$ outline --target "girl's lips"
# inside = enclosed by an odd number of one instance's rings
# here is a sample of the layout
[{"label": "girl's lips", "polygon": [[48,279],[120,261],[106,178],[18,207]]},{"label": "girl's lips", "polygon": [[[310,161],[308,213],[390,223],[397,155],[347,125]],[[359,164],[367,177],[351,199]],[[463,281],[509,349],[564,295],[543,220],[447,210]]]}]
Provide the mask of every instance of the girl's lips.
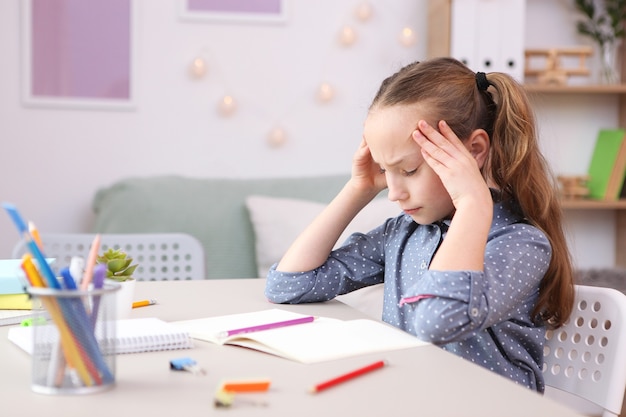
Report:
[{"label": "girl's lips", "polygon": [[410,209],[403,209],[404,213],[408,215],[412,215],[417,213],[419,210],[419,208],[414,208]]}]

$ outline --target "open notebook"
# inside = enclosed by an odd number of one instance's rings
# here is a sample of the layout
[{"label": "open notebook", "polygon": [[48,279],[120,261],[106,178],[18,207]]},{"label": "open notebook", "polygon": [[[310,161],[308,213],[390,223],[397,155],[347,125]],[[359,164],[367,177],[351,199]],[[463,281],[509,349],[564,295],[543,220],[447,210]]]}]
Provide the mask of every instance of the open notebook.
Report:
[{"label": "open notebook", "polygon": [[[156,318],[138,318],[116,320],[116,336],[112,347],[117,354],[192,348],[192,342],[188,334],[166,322]],[[9,329],[8,339],[29,354],[33,353],[33,326],[17,326]],[[54,326],[45,325],[45,329],[38,328],[39,331],[50,332],[45,338],[53,342],[58,339],[58,332]]]},{"label": "open notebook", "polygon": [[256,312],[221,316],[174,322],[170,323],[188,333],[193,338],[223,345],[235,345],[253,349],[303,363],[313,363],[370,353],[381,352],[426,345],[426,343],[407,333],[382,322],[366,319],[350,320],[346,321],[322,317],[318,317],[312,322],[247,333],[237,334],[226,337],[222,335],[229,330],[261,325],[307,317],[304,315],[278,309],[270,309]]}]

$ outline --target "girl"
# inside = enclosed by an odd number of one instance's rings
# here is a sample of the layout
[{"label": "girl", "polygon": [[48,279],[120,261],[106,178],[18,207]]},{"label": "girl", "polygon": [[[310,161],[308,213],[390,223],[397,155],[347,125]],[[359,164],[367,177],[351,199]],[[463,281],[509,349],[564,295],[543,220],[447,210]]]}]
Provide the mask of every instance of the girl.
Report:
[{"label": "girl", "polygon": [[[360,288],[384,282],[383,320],[408,332],[539,392],[544,390],[542,370],[545,327],[558,328],[570,316],[574,295],[571,260],[562,228],[559,200],[545,161],[538,147],[533,113],[522,87],[505,73],[475,73],[453,58],[439,58],[409,65],[384,80],[371,105],[364,125],[363,140],[353,159],[351,178],[329,205],[298,238],[268,274],[266,296],[275,303],[296,303],[325,301]],[[384,188],[388,188],[388,198],[398,203],[403,213],[366,234],[354,233],[340,249],[331,249],[352,218]]]}]

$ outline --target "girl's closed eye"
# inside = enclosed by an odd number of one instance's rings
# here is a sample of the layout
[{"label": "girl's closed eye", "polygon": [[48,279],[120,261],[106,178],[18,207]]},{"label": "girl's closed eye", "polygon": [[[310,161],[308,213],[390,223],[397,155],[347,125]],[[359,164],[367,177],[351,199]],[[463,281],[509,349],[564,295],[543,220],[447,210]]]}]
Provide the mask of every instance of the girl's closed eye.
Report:
[{"label": "girl's closed eye", "polygon": [[418,170],[417,168],[409,171],[403,170],[403,174],[408,177],[414,175]]}]

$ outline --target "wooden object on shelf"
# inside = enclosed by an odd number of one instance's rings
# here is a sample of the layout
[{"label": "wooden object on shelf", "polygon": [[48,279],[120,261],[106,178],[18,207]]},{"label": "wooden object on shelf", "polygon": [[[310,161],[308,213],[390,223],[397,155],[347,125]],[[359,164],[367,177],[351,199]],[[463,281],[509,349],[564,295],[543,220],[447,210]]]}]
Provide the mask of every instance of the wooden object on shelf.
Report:
[{"label": "wooden object on shelf", "polygon": [[581,175],[579,176],[558,176],[557,178],[560,184],[560,189],[562,198],[567,200],[572,199],[580,199],[589,196],[589,189],[587,186],[587,182],[589,179],[589,175]]},{"label": "wooden object on shelf", "polygon": [[[590,71],[586,64],[586,59],[592,55],[593,51],[592,47],[580,46],[581,47],[538,49],[525,49],[525,65],[524,76],[537,77],[537,82],[540,84],[566,85],[570,76],[590,76]],[[567,57],[578,57],[578,67],[567,68],[562,59]],[[533,64],[539,59],[544,64],[542,68],[533,68]]]}]

